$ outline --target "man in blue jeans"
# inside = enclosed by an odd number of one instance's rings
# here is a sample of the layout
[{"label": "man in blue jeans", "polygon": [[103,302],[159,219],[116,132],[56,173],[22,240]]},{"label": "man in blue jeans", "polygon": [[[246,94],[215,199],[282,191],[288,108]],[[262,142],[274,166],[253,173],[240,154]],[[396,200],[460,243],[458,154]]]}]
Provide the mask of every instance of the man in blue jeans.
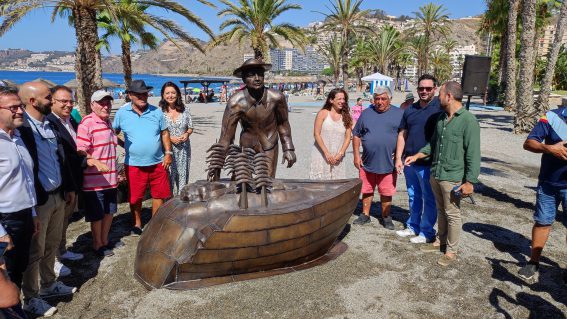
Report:
[{"label": "man in blue jeans", "polygon": [[397,231],[397,235],[404,237],[413,237],[409,240],[413,243],[425,243],[434,241],[436,233],[434,228],[437,218],[437,213],[434,195],[429,182],[430,176],[431,158],[422,159],[404,167],[403,158],[417,153],[431,140],[437,119],[441,111],[439,100],[435,95],[438,83],[436,78],[428,74],[423,74],[418,81],[418,89],[419,101],[405,109],[399,128],[395,157],[395,164],[398,175],[404,172],[409,200],[410,215],[406,223],[406,229]]},{"label": "man in blue jeans", "polygon": [[[523,146],[525,150],[536,153],[542,153],[540,171],[538,178],[536,205],[534,216],[535,223],[532,230],[531,260],[519,270],[519,276],[528,280],[533,278],[539,270],[539,262],[541,254],[547,240],[560,203],[563,203],[563,214],[562,219],[564,226],[567,226],[567,144],[567,107],[563,107],[547,112],[538,122],[529,135]],[[567,272],[564,272],[564,280],[567,280]]]}]

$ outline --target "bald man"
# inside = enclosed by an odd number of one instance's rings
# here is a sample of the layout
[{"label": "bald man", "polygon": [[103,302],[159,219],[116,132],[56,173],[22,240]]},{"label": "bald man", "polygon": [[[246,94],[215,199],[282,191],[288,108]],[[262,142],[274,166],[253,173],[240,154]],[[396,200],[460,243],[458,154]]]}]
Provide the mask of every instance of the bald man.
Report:
[{"label": "bald man", "polygon": [[26,111],[24,115],[25,121],[19,130],[22,138],[32,158],[34,165],[33,171],[37,198],[36,214],[40,222],[39,233],[32,238],[28,267],[24,273],[22,290],[24,297],[24,310],[39,316],[50,316],[58,310],[40,298],[73,294],[78,288],[69,287],[58,281],[54,269],[55,258],[60,244],[65,211],[65,204],[74,196],[73,191],[75,187],[69,168],[65,161],[65,157],[60,138],[52,123],[45,117],[51,112],[52,96],[47,86],[38,82],[28,82],[21,85],[19,94]]}]

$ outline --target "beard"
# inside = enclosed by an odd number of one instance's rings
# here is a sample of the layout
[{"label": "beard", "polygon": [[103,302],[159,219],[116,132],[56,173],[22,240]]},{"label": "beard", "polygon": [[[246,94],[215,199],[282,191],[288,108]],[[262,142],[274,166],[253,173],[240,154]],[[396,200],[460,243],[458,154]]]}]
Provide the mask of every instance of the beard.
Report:
[{"label": "beard", "polygon": [[42,114],[46,116],[47,115],[51,112],[51,103],[43,104],[38,103],[38,104],[35,108]]}]

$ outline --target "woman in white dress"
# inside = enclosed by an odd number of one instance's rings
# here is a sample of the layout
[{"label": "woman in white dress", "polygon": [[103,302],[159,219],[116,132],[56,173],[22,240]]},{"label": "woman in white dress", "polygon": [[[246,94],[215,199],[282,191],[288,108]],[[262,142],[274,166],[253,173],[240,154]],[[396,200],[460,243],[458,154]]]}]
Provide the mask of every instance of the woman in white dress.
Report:
[{"label": "woman in white dress", "polygon": [[315,142],[312,148],[311,157],[311,164],[310,179],[325,180],[342,179],[346,178],[346,171],[344,159],[345,153],[351,141],[352,125],[352,120],[348,103],[348,95],[346,91],[341,88],[336,88],[329,93],[323,107],[317,114],[314,125],[314,134]]}]

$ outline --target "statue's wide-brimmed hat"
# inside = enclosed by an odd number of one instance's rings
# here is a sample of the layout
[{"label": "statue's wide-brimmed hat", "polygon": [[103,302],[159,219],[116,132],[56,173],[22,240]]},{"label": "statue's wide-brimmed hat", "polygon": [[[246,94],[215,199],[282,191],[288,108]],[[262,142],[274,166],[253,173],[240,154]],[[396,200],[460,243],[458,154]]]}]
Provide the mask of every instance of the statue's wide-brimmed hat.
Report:
[{"label": "statue's wide-brimmed hat", "polygon": [[242,77],[242,75],[245,70],[261,68],[265,70],[263,71],[267,71],[272,68],[272,64],[268,64],[259,59],[252,58],[247,60],[240,66],[240,67],[234,70],[233,75],[237,77]]}]

